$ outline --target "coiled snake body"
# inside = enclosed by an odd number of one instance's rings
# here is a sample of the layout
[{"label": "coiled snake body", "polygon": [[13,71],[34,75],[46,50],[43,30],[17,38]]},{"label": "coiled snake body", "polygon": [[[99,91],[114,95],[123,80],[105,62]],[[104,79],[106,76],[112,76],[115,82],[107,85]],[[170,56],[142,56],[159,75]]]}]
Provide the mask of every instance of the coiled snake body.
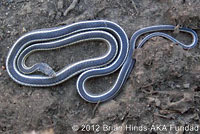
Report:
[{"label": "coiled snake body", "polygon": [[[36,30],[26,34],[17,40],[15,44],[12,47],[9,53],[6,61],[6,65],[8,73],[11,78],[18,83],[22,85],[37,87],[44,87],[56,85],[61,83],[75,75],[80,74],[77,81],[77,90],[81,97],[85,100],[89,102],[95,103],[105,101],[115,96],[122,86],[128,77],[132,70],[135,63],[135,61],[132,57],[132,55],[136,46],[136,41],[140,35],[151,32],[155,32],[146,36],[139,44],[136,48],[142,47],[145,42],[149,39],[155,36],[161,36],[167,38],[176,43],[180,45],[186,49],[196,46],[198,39],[196,32],[190,29],[185,28],[181,28],[180,31],[187,32],[193,36],[193,41],[190,45],[186,45],[180,42],[167,34],[156,31],[170,30],[174,30],[175,27],[170,25],[162,25],[147,27],[139,30],[135,32],[131,38],[130,43],[126,34],[122,28],[118,25],[110,21],[102,20],[96,20],[94,21],[86,21],[75,23],[70,25],[47,29]],[[78,42],[87,41],[88,40],[101,40],[107,43],[108,47],[108,50],[106,54],[100,57],[84,60],[65,67],[61,71],[55,72],[47,63],[38,63],[28,68],[25,64],[26,58],[33,52],[37,51],[55,49],[74,44]],[[87,91],[85,85],[86,80],[92,77],[102,76],[110,74],[114,72],[120,68],[119,74],[113,86],[107,91],[101,94],[92,94]],[[41,72],[43,74],[33,74],[37,71]]]}]

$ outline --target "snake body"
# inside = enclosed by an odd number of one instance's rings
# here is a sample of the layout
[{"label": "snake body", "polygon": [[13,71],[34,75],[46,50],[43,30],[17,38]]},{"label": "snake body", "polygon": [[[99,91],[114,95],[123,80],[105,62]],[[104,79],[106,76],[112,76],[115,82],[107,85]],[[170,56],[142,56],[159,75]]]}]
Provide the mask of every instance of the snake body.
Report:
[{"label": "snake body", "polygon": [[[137,47],[138,48],[142,47],[146,41],[153,37],[157,36],[161,36],[169,39],[177,44],[181,45],[183,48],[188,49],[196,46],[198,39],[196,32],[190,29],[185,28],[181,28],[180,31],[186,32],[192,35],[193,41],[190,45],[186,45],[180,42],[171,36],[167,34],[159,32],[157,31],[174,30],[175,27],[171,25],[162,25],[147,27],[139,30],[135,32],[131,38],[130,43],[126,34],[122,28],[118,25],[110,21],[102,20],[96,20],[94,21],[86,21],[75,23],[70,25],[53,28],[37,30],[31,32],[26,34],[17,40],[15,44],[12,47],[9,53],[6,61],[6,65],[8,73],[13,80],[22,85],[28,86],[39,87],[44,87],[53,86],[61,83],[74,76],[75,75],[80,74],[77,81],[77,90],[80,96],[85,100],[89,102],[94,103],[106,101],[114,97],[120,89],[125,82],[134,67],[135,61],[132,57],[134,51],[136,46],[136,42],[138,37],[146,33],[150,33],[141,41]],[[25,64],[26,58],[32,53],[36,51],[55,49],[63,47],[87,40],[101,40],[107,43],[108,47],[108,50],[106,54],[100,57],[84,60],[65,67],[61,71],[55,72],[47,63],[38,63],[28,68]],[[88,78],[102,76],[110,74],[114,72],[120,68],[119,74],[114,84],[110,89],[105,92],[101,94],[93,94],[87,91],[85,84]],[[33,74],[37,71],[41,72],[43,74]]]},{"label": "snake body", "polygon": [[[33,31],[26,34],[17,40],[11,49],[8,55],[6,63],[8,73],[13,80],[20,84],[28,86],[39,87],[43,87],[56,85],[66,80],[79,73],[83,73],[79,77],[77,81],[77,89],[82,98],[89,102],[105,101],[113,97],[119,90],[127,77],[127,70],[120,73],[114,86],[104,93],[99,95],[88,93],[84,86],[84,81],[89,78],[99,76],[106,75],[111,73],[115,71],[121,67],[125,61],[129,50],[129,42],[126,34],[122,28],[116,24],[109,21],[102,20],[98,21],[88,21],[80,22],[69,25],[56,28],[45,29]],[[25,60],[28,55],[35,51],[44,50],[54,49],[62,47],[66,45],[70,45],[75,43],[87,40],[98,40],[96,39],[105,41],[109,45],[109,49],[107,53],[103,56],[78,62],[64,68],[58,72],[54,72],[52,68],[45,63],[40,63],[36,64],[31,67],[27,67],[25,64]],[[32,73],[36,71],[40,71],[46,75],[36,75]],[[128,66],[130,71],[133,67],[134,61]]]}]

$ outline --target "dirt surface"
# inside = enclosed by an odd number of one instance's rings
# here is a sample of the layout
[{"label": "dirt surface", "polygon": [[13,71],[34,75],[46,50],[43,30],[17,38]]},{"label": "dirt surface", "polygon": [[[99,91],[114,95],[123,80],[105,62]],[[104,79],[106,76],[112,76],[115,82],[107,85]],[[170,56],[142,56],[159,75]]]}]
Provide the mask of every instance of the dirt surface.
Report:
[{"label": "dirt surface", "polygon": [[[199,44],[194,49],[186,50],[161,37],[154,38],[148,41],[143,48],[136,51],[134,56],[137,60],[136,65],[129,78],[119,94],[112,100],[98,105],[88,103],[83,100],[78,94],[75,87],[77,76],[57,86],[46,88],[33,88],[19,85],[12,80],[8,75],[5,66],[5,61],[9,50],[13,44],[19,37],[28,32],[37,29],[51,27],[68,24],[85,20],[94,20],[103,19],[115,22],[121,26],[126,32],[129,38],[138,29],[148,26],[160,24],[169,24],[187,27],[195,29],[199,36],[200,33],[200,4],[198,0],[115,0],[26,0],[1,0],[0,3],[0,104],[0,134],[31,134],[35,133],[52,134],[65,134],[80,133],[121,134],[126,133],[143,134],[199,134],[200,131],[191,130],[192,127],[198,127],[199,123],[200,107],[200,48]],[[29,66],[42,61],[47,63],[57,71],[66,65],[85,59],[102,55],[106,50],[106,45],[101,42],[94,42],[92,41],[79,44],[58,50],[45,52],[37,52],[30,56],[27,62]],[[88,85],[90,90],[94,92],[101,92],[111,86],[116,78],[117,72],[111,76],[89,80]],[[186,43],[190,43],[192,38],[188,35],[179,33],[172,35]],[[190,127],[190,131],[177,131],[178,126]],[[72,128],[78,131],[73,131]]]}]

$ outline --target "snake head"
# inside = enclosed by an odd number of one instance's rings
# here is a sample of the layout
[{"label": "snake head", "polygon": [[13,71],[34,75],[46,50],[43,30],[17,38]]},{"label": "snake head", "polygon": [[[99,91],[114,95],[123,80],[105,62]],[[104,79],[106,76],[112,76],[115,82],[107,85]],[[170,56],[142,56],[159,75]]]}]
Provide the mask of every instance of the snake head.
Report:
[{"label": "snake head", "polygon": [[37,70],[38,71],[50,77],[56,77],[56,73],[48,64],[44,63],[39,63]]}]

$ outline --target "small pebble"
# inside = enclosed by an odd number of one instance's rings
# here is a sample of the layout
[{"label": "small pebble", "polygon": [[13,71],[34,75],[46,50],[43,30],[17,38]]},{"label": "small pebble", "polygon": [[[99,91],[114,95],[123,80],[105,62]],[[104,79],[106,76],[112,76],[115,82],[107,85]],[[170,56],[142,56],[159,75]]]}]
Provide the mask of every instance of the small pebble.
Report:
[{"label": "small pebble", "polygon": [[22,32],[26,32],[26,28],[24,26],[22,29]]},{"label": "small pebble", "polygon": [[171,43],[170,46],[172,49],[174,47],[174,43]]},{"label": "small pebble", "polygon": [[5,66],[0,67],[3,69],[1,70],[5,70],[6,69]]},{"label": "small pebble", "polygon": [[161,103],[159,99],[155,99],[155,103],[157,107],[159,107]]},{"label": "small pebble", "polygon": [[183,84],[184,89],[185,88],[189,88],[190,86],[190,84],[188,82],[187,84]]}]

